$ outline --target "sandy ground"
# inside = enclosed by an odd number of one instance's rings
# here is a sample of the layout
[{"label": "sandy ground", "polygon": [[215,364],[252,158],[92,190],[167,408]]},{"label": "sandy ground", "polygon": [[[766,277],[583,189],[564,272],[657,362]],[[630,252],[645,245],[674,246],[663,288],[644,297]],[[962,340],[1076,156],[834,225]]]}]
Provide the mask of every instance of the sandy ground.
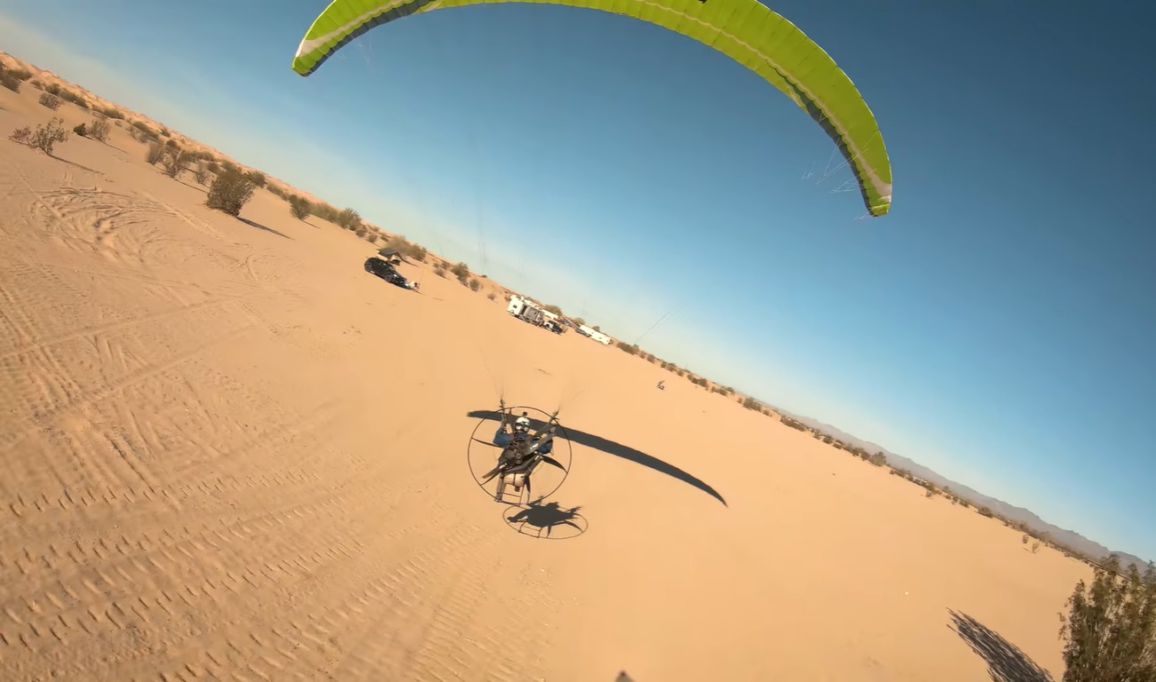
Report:
[{"label": "sandy ground", "polygon": [[[0,679],[139,679],[612,680],[623,670],[634,680],[979,680],[1038,664],[1058,678],[1062,670],[1057,615],[1085,566],[1047,549],[1029,553],[1016,533],[778,423],[622,353],[571,333],[558,337],[510,318],[500,305],[426,269],[402,266],[423,285],[421,294],[391,286],[361,270],[372,246],[319,219],[294,220],[285,203],[262,190],[245,209],[243,222],[204,208],[204,188],[167,178],[143,162],[144,148],[118,129],[107,144],[76,138],[59,147],[57,159],[0,139],[0,669]],[[494,410],[500,393],[512,402],[561,409],[563,423],[577,432],[571,477],[552,499],[578,515],[542,540],[478,489],[466,465],[473,410]],[[28,86],[20,96],[0,89],[0,134],[49,118]],[[67,104],[58,112],[74,123],[88,118]]]}]

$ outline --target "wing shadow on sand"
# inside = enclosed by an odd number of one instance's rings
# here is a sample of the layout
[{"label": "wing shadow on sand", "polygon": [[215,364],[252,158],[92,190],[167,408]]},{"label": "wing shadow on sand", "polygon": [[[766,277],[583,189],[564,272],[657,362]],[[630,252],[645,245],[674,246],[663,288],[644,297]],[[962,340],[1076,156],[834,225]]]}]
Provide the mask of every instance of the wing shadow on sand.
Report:
[{"label": "wing shadow on sand", "polygon": [[1024,652],[997,633],[969,615],[950,610],[952,622],[948,627],[956,632],[989,666],[988,672],[993,682],[1054,682],[1049,673],[1029,658]]},{"label": "wing shadow on sand", "polygon": [[[728,506],[724,497],[709,484],[681,469],[656,457],[602,437],[575,429],[568,425],[564,425],[566,433],[571,442],[641,465],[681,481],[711,496],[724,505]],[[501,420],[501,413],[490,410],[476,410],[468,413],[469,417],[489,420],[497,422]],[[531,419],[531,426],[536,430],[544,429],[546,425],[544,421]]]}]

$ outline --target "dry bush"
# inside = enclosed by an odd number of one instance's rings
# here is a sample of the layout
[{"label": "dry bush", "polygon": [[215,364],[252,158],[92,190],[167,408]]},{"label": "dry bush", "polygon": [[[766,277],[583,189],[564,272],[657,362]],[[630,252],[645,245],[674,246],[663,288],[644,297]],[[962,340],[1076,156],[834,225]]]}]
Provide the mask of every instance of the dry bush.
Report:
[{"label": "dry bush", "polygon": [[93,139],[102,142],[107,140],[110,129],[109,123],[105,120],[95,119],[88,126],[88,136]]},{"label": "dry bush", "polygon": [[452,267],[450,271],[455,275],[461,284],[467,285],[468,280],[470,273],[468,265],[463,262],[459,262]]},{"label": "dry bush", "polygon": [[77,135],[81,137],[86,137],[88,132],[87,127],[85,123],[81,123],[73,128],[73,132]]},{"label": "dry bush", "polygon": [[157,134],[152,128],[142,121],[132,121],[132,127],[140,134],[139,138],[134,132],[134,137],[143,142],[148,141],[153,141],[157,139]]},{"label": "dry bush", "polygon": [[22,84],[22,80],[18,78],[12,73],[4,69],[0,68],[0,85],[14,92],[19,92],[20,88]]},{"label": "dry bush", "polygon": [[633,355],[637,355],[639,352],[639,346],[632,344],[627,344],[622,341],[617,341],[616,344],[618,348],[629,354]]},{"label": "dry bush", "polygon": [[37,101],[42,105],[54,111],[59,109],[62,103],[60,97],[50,92],[43,92]]},{"label": "dry bush", "polygon": [[440,277],[445,278],[447,277],[445,268],[439,265],[434,269],[435,274]]},{"label": "dry bush", "polygon": [[101,113],[103,113],[106,117],[114,119],[123,120],[125,117],[123,113],[118,109],[114,107],[108,107],[101,109]]},{"label": "dry bush", "polygon": [[487,296],[487,298],[491,301],[495,301],[497,297],[496,296],[495,292],[490,292]]},{"label": "dry bush", "polygon": [[207,184],[209,172],[206,164],[204,160],[199,160],[194,169],[194,178],[197,183],[203,185]]},{"label": "dry bush", "polygon": [[428,255],[428,251],[422,246],[413,243],[401,236],[395,236],[389,239],[385,248],[395,250],[406,257],[422,263],[426,262]]},{"label": "dry bush", "polygon": [[361,223],[361,218],[357,211],[350,208],[346,208],[337,214],[335,222],[340,226],[348,230],[355,230]]},{"label": "dry bush", "polygon": [[312,213],[313,208],[311,202],[300,196],[293,195],[289,197],[289,202],[292,214],[296,219],[304,220],[309,217]]},{"label": "dry bush", "polygon": [[24,126],[26,127],[19,128],[15,130],[10,134],[9,139],[20,144],[31,145],[32,132],[30,127]]},{"label": "dry bush", "polygon": [[206,202],[207,207],[219,210],[237,217],[245,203],[252,197],[255,187],[250,179],[241,173],[231,172],[224,172],[215,179],[209,190]]},{"label": "dry bush", "polygon": [[246,174],[251,183],[257,187],[265,187],[267,182],[266,176],[262,173],[258,171],[252,171]]},{"label": "dry bush", "polygon": [[479,280],[475,278],[471,278],[468,285],[472,291],[477,292],[480,288],[481,284]]},{"label": "dry bush", "polygon": [[179,177],[180,173],[184,170],[188,155],[186,151],[175,145],[166,145],[161,161],[163,169],[166,175],[175,179]]},{"label": "dry bush", "polygon": [[166,147],[158,142],[155,141],[150,143],[146,155],[147,162],[151,165],[155,165],[162,161],[166,152]]},{"label": "dry bush", "polygon": [[62,119],[54,117],[48,123],[39,125],[36,128],[32,133],[30,143],[35,148],[47,154],[51,155],[53,151],[55,144],[63,142],[68,139],[68,132],[65,128]]}]

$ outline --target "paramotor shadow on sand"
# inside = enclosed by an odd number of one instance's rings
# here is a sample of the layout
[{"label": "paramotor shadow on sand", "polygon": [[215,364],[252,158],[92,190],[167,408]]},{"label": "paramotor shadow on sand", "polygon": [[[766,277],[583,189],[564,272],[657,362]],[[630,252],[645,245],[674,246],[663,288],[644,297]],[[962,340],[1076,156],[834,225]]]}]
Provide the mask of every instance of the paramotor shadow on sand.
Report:
[{"label": "paramotor shadow on sand", "polygon": [[[570,441],[607,454],[636,463],[681,481],[711,496],[727,507],[726,499],[709,484],[681,469],[656,457],[608,439],[566,426],[566,433]],[[468,417],[501,422],[502,416],[500,412],[489,410],[475,410],[468,413]],[[531,419],[531,426],[537,430],[545,428],[546,424],[540,420]]]},{"label": "paramotor shadow on sand", "polygon": [[588,521],[579,513],[580,507],[567,508],[555,501],[544,502],[540,499],[524,505],[512,506],[502,510],[505,523],[521,534],[540,539],[562,540],[575,538],[585,533],[588,528]]},{"label": "paramotor shadow on sand", "polygon": [[957,633],[989,666],[988,671],[993,682],[1054,682],[1050,674],[1027,656],[1024,652],[997,633],[969,615],[950,610],[952,622],[948,627]]}]

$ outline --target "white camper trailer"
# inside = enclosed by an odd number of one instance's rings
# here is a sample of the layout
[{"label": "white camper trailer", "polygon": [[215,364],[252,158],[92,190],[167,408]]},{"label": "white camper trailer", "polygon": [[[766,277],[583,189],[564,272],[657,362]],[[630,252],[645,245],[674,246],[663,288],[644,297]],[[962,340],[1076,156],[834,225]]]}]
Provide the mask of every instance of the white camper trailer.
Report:
[{"label": "white camper trailer", "polygon": [[612,339],[601,332],[586,325],[580,325],[577,330],[578,332],[595,340],[605,345],[609,345],[611,343]]}]

